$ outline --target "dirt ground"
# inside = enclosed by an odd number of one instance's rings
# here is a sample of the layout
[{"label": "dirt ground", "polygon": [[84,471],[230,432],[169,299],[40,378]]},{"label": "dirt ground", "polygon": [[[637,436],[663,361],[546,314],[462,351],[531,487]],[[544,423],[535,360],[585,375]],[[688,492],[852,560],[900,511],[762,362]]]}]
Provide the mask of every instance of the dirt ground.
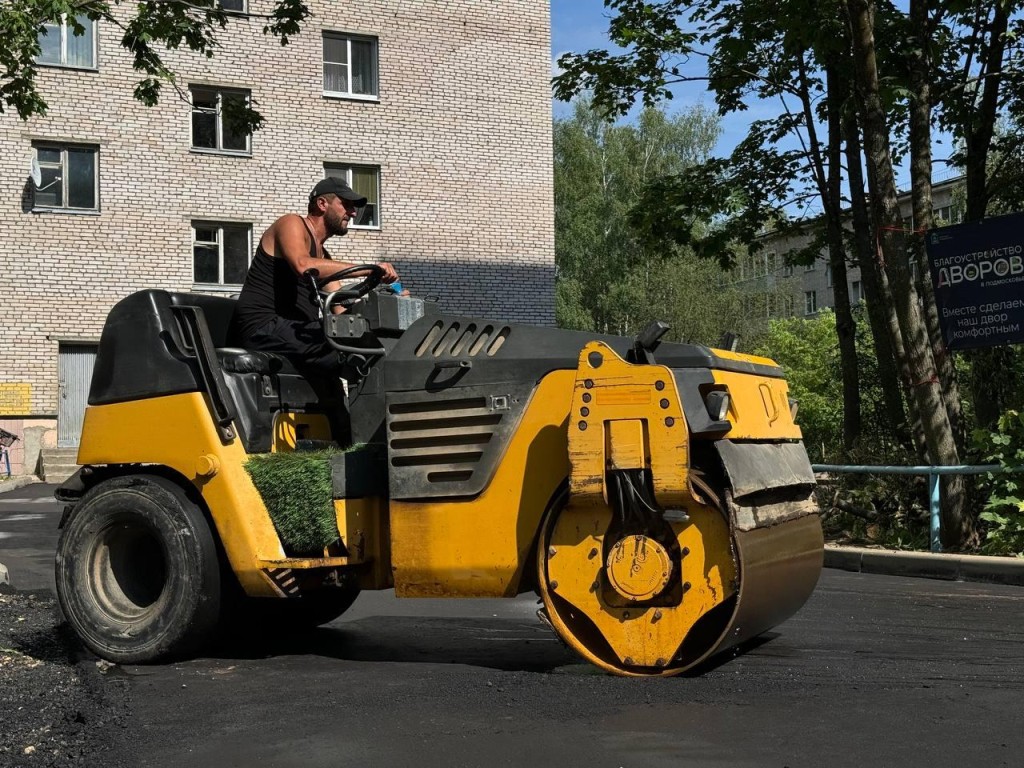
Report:
[{"label": "dirt ground", "polygon": [[129,764],[123,759],[128,729],[129,695],[128,682],[117,666],[98,661],[85,651],[61,618],[54,598],[46,593],[19,592],[0,583],[0,768],[99,766],[121,768]]}]

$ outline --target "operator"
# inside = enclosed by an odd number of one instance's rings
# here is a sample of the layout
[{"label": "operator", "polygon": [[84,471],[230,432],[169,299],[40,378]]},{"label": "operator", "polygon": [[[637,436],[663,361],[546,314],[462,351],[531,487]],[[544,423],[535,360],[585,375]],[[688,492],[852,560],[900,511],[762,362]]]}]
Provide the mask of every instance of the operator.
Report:
[{"label": "operator", "polygon": [[[231,332],[232,342],[246,348],[280,354],[298,366],[335,374],[342,374],[343,362],[339,352],[328,344],[318,312],[318,301],[309,277],[303,275],[307,270],[316,269],[320,280],[352,267],[353,263],[332,259],[322,245],[329,237],[346,235],[349,223],[367,200],[338,178],[328,177],[316,184],[310,194],[306,217],[295,213],[282,215],[262,235],[242,288],[232,321]],[[399,277],[391,264],[380,262],[385,284],[395,282]],[[331,283],[324,290],[335,290],[339,284]]]}]

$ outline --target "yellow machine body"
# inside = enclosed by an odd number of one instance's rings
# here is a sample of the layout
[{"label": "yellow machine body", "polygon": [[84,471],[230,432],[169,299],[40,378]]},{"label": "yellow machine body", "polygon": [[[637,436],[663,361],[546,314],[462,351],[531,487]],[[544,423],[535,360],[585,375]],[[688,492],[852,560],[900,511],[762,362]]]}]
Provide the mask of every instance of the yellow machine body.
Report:
[{"label": "yellow machine body", "polygon": [[[362,590],[394,588],[399,597],[510,597],[534,588],[543,600],[542,616],[570,646],[599,667],[623,675],[673,675],[784,620],[806,602],[822,566],[822,532],[811,495],[813,480],[791,412],[786,384],[770,360],[711,349],[698,380],[655,362],[629,362],[605,341],[593,340],[579,348],[575,368],[549,369],[535,382],[499,440],[493,468],[478,492],[434,495],[399,490],[352,497],[336,490],[333,505],[340,546],[313,557],[287,555],[265,504],[244,466],[250,457],[238,436],[240,427],[210,418],[217,413],[208,392],[187,392],[92,405],[86,411],[78,462],[105,476],[160,469],[196,491],[232,570],[247,596],[289,599],[303,596],[303,573],[352,578]],[[270,453],[292,452],[305,441],[330,440],[332,425],[324,414],[282,410],[273,417]],[[450,426],[418,444],[448,445],[460,431]],[[704,401],[719,403],[722,412],[707,416]],[[414,355],[440,354],[423,342]],[[492,407],[507,407],[508,397],[488,399]],[[493,356],[501,343],[475,347]],[[389,413],[408,407],[387,400]],[[388,472],[398,464],[386,457]]]},{"label": "yellow machine body", "polygon": [[490,484],[478,497],[465,500],[391,501],[392,556],[396,593],[405,597],[448,596],[498,597],[518,595],[521,578],[548,504],[569,473],[569,459],[566,449],[566,423],[574,378],[572,371],[557,371],[545,377],[536,390]]}]

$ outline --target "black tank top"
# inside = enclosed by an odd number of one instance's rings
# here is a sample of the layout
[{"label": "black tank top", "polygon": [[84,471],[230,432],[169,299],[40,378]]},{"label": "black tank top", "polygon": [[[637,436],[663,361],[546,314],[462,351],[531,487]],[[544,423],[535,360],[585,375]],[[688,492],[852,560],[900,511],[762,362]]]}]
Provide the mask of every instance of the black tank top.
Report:
[{"label": "black tank top", "polygon": [[[259,328],[276,317],[301,321],[318,321],[318,306],[310,278],[297,275],[286,259],[272,257],[263,250],[261,238],[243,285],[233,317],[231,334],[235,343],[243,341]],[[310,257],[315,258],[317,254],[315,237],[310,229]],[[325,251],[324,258],[331,258]]]}]

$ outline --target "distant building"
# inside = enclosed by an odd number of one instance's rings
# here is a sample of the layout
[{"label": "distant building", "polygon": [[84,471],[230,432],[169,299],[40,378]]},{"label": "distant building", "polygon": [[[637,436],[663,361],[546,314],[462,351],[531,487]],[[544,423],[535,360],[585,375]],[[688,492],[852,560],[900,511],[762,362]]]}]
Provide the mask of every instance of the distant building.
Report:
[{"label": "distant building", "polygon": [[[756,314],[766,319],[799,316],[813,316],[822,310],[835,307],[832,272],[826,249],[809,265],[786,265],[783,257],[787,252],[805,247],[812,239],[810,234],[802,236],[783,236],[768,232],[764,237],[762,249],[746,257],[729,275],[728,284],[747,294],[745,310],[750,314]],[[937,221],[946,224],[960,223],[963,214],[956,202],[956,192],[963,187],[963,177],[957,177],[935,183],[933,187],[933,211]],[[847,263],[848,288],[851,304],[858,304],[864,297],[860,268]],[[899,201],[904,220],[908,228],[912,227],[912,199],[909,192],[901,194]],[[912,270],[916,278],[916,264],[911,264]]]},{"label": "distant building", "polygon": [[[262,32],[265,18],[232,18],[213,59],[170,50],[165,61],[179,77],[180,94],[165,84],[159,106],[147,109],[132,97],[137,74],[116,26],[82,18],[88,34],[77,38],[67,23],[48,27],[38,62],[38,88],[49,105],[48,115],[23,122],[8,110],[0,116],[0,230],[6,255],[0,277],[0,427],[21,437],[11,452],[14,473],[34,471],[40,446],[76,446],[97,342],[105,316],[115,301],[140,288],[237,293],[259,234],[281,213],[304,212],[309,189],[326,174],[342,176],[371,201],[348,237],[328,242],[337,257],[356,262],[393,261],[412,292],[438,298],[445,309],[537,324],[554,324],[554,256],[549,3],[543,0],[383,0],[371,4],[339,0],[308,0],[312,16],[287,47]],[[253,136],[231,127],[230,107],[252,101],[267,121]],[[269,14],[273,0],[220,0],[227,9]],[[41,178],[37,186],[29,176],[33,158]]]}]

